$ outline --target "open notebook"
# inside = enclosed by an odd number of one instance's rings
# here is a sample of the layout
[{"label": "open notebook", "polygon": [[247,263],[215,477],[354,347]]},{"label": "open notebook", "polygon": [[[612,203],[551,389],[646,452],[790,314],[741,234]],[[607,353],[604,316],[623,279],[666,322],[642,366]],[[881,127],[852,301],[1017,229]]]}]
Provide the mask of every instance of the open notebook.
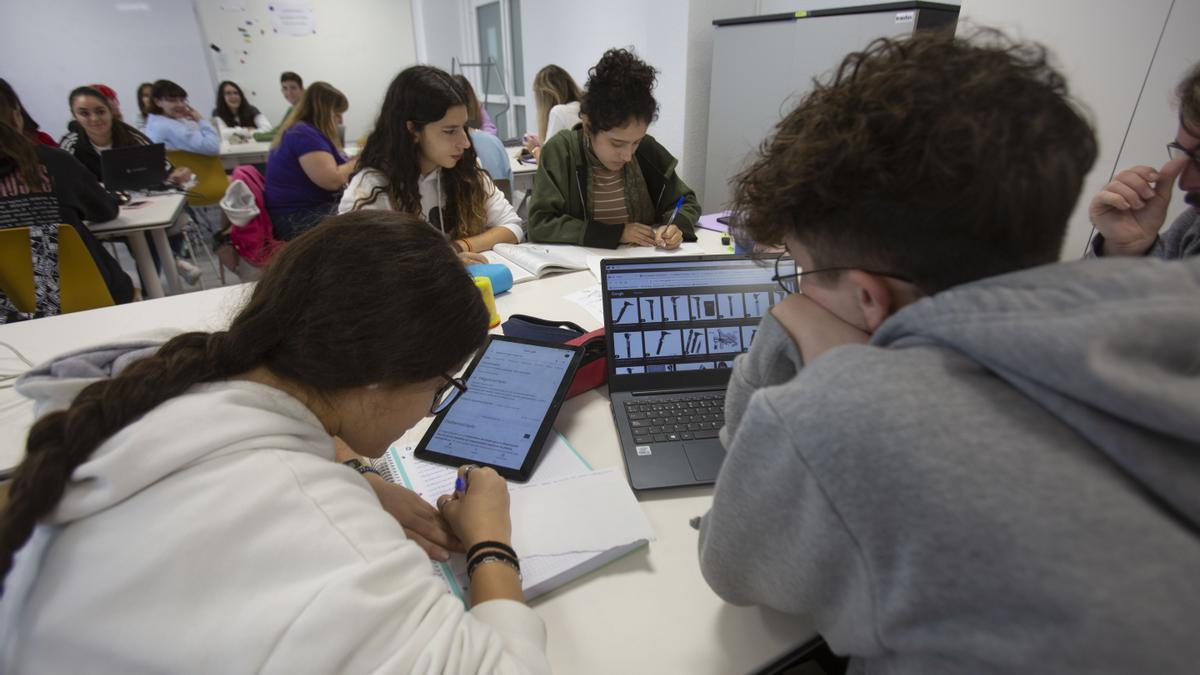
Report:
[{"label": "open notebook", "polygon": [[565,244],[496,244],[492,250],[483,253],[489,262],[506,265],[512,271],[514,284],[528,281],[550,274],[589,269],[589,258],[642,257],[668,255],[693,255],[705,253],[703,248],[695,242],[682,244],[678,249],[668,250],[652,247],[641,247],[625,246],[615,249],[592,248]]},{"label": "open notebook", "polygon": [[[655,537],[621,470],[616,469],[593,471],[556,430],[551,437],[539,465],[527,484],[509,483],[514,548],[520,556],[525,598],[530,600],[643,546]],[[375,464],[385,478],[414,490],[427,502],[435,505],[437,497],[453,491],[457,469],[413,458],[411,446],[394,445]],[[433,563],[434,573],[442,577],[450,591],[465,600],[469,587],[464,556],[455,554],[449,563]]]}]

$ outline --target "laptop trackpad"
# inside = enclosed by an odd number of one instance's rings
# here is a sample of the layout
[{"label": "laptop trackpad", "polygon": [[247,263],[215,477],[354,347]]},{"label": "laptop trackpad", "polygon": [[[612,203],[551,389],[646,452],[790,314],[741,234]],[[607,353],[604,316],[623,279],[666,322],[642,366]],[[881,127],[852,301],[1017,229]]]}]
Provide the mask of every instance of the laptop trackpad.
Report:
[{"label": "laptop trackpad", "polygon": [[708,439],[696,441],[683,442],[685,452],[697,481],[715,481],[721,464],[725,455],[725,451],[719,439]]}]

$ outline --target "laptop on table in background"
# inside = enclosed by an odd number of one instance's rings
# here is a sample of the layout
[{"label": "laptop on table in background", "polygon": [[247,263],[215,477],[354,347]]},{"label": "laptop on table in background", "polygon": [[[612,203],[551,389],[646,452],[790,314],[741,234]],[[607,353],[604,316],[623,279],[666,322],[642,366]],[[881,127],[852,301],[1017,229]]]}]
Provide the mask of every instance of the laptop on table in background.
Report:
[{"label": "laptop on table in background", "polygon": [[155,190],[163,187],[168,176],[165,145],[159,144],[139,145],[108,149],[100,153],[102,175],[105,188],[110,191],[134,191]]},{"label": "laptop on table in background", "polygon": [[774,266],[742,255],[721,255],[607,259],[601,265],[611,405],[631,486],[638,490],[714,483],[725,453],[717,434],[724,423],[724,397],[735,355],[749,350],[763,315],[785,295],[773,280]]}]

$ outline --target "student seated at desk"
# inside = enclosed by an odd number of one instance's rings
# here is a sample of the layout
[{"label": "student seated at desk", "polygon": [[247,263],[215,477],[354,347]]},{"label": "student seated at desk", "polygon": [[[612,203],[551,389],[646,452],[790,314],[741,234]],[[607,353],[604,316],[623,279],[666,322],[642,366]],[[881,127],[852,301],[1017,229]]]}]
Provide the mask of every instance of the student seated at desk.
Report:
[{"label": "student seated at desk", "polygon": [[[513,174],[508,150],[498,136],[482,131],[479,127],[480,120],[475,116],[470,116],[467,123],[471,142],[481,165],[493,181],[500,180],[512,181]],[[465,76],[457,74],[452,76],[454,80],[464,91],[468,99],[467,111],[479,110],[478,99],[472,86]]]},{"label": "student seated at desk", "polygon": [[552,64],[544,67],[536,75],[532,84],[538,114],[538,134],[528,136],[525,146],[536,158],[540,157],[542,144],[561,131],[571,129],[580,122],[580,105],[582,94],[576,82],[566,70],[556,65]]},{"label": "student seated at desk", "polygon": [[378,120],[359,156],[361,172],[352,178],[339,207],[340,213],[365,208],[394,210],[420,215],[444,236],[465,263],[487,262],[478,252],[489,250],[497,243],[518,243],[525,238],[520,217],[479,165],[467,130],[468,106],[466,93],[447,73],[431,66],[413,66],[402,71],[389,86]]},{"label": "student seated at desk", "polygon": [[272,126],[267,117],[249,102],[238,85],[231,81],[222,81],[217,90],[217,104],[213,112],[213,118],[222,137],[228,140],[241,135],[248,140],[256,131],[270,131]]},{"label": "student seated at desk", "polygon": [[930,30],[908,40],[882,39],[849,56],[787,116],[735,184],[735,225],[757,243],[785,244],[800,271],[776,267],[785,298],[763,318],[751,351],[736,359],[726,400],[725,459],[699,536],[700,567],[708,583],[725,600],[802,615],[838,654],[850,657],[850,672],[922,673],[1194,673],[1200,658],[1195,619],[1200,613],[1200,382],[1195,371],[1200,322],[1200,258],[1184,264],[1129,260],[1057,262],[1071,212],[1098,148],[1091,127],[1068,97],[1065,79],[1047,64],[1046,50],[985,33],[969,40]]},{"label": "student seated at desk", "polygon": [[335,209],[342,190],[357,165],[357,159],[348,159],[342,149],[337,129],[348,106],[347,98],[337,89],[325,82],[316,82],[306,90],[298,106],[287,118],[273,141],[268,160],[265,182],[265,199],[277,239],[287,241],[315,225]]},{"label": "student seated at desk", "polygon": [[[529,209],[529,233],[531,241],[614,248],[622,244],[676,248],[684,241],[695,241],[695,224],[699,218],[699,206],[694,193],[675,172],[677,160],[646,131],[659,109],[652,93],[657,72],[626,49],[611,49],[590,72],[581,110],[581,125],[555,135],[543,145]],[[676,214],[676,205],[682,197],[682,205]]]},{"label": "student seated at desk", "polygon": [[177,150],[216,156],[220,150],[220,138],[215,128],[194,108],[188,103],[187,93],[180,85],[168,80],[157,80],[153,85],[151,103],[144,131],[146,136],[156,143],[163,143],[168,151]]},{"label": "student seated at desk", "polygon": [[[435,231],[411,215],[367,211],[333,218],[282,248],[226,331],[183,333],[163,344],[148,341],[108,344],[72,354],[25,376],[17,390],[36,399],[37,414],[0,523],[0,649],[7,672],[411,673],[547,673],[544,624],[522,601],[518,559],[512,554],[508,486],[492,469],[463,467],[464,490],[440,497],[438,509],[372,473],[368,464],[336,462],[339,443],[374,458],[421,419],[452,404],[466,385],[452,377],[487,337],[488,312],[476,287]],[[405,535],[405,526],[475,550],[469,611],[433,572],[425,551]]]},{"label": "student seated at desk", "polygon": [[0,290],[0,323],[60,314],[57,243],[58,224],[68,224],[74,227],[89,250],[114,301],[118,303],[130,302],[133,297],[133,282],[84,225],[84,220],[107,221],[116,218],[119,212],[117,204],[90,173],[68,153],[30,140],[21,128],[23,120],[19,108],[0,90],[0,228],[29,227],[33,265],[36,309],[32,312],[20,312]]}]

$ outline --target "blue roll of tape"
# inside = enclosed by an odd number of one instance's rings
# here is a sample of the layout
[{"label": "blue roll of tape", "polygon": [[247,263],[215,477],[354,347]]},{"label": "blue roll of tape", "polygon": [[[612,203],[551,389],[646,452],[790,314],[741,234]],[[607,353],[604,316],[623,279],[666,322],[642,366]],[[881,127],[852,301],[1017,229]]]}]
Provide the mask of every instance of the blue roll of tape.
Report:
[{"label": "blue roll of tape", "polygon": [[511,289],[513,285],[513,279],[512,274],[508,267],[502,264],[475,264],[466,266],[466,270],[471,277],[486,277],[490,280],[493,293],[497,295]]}]

